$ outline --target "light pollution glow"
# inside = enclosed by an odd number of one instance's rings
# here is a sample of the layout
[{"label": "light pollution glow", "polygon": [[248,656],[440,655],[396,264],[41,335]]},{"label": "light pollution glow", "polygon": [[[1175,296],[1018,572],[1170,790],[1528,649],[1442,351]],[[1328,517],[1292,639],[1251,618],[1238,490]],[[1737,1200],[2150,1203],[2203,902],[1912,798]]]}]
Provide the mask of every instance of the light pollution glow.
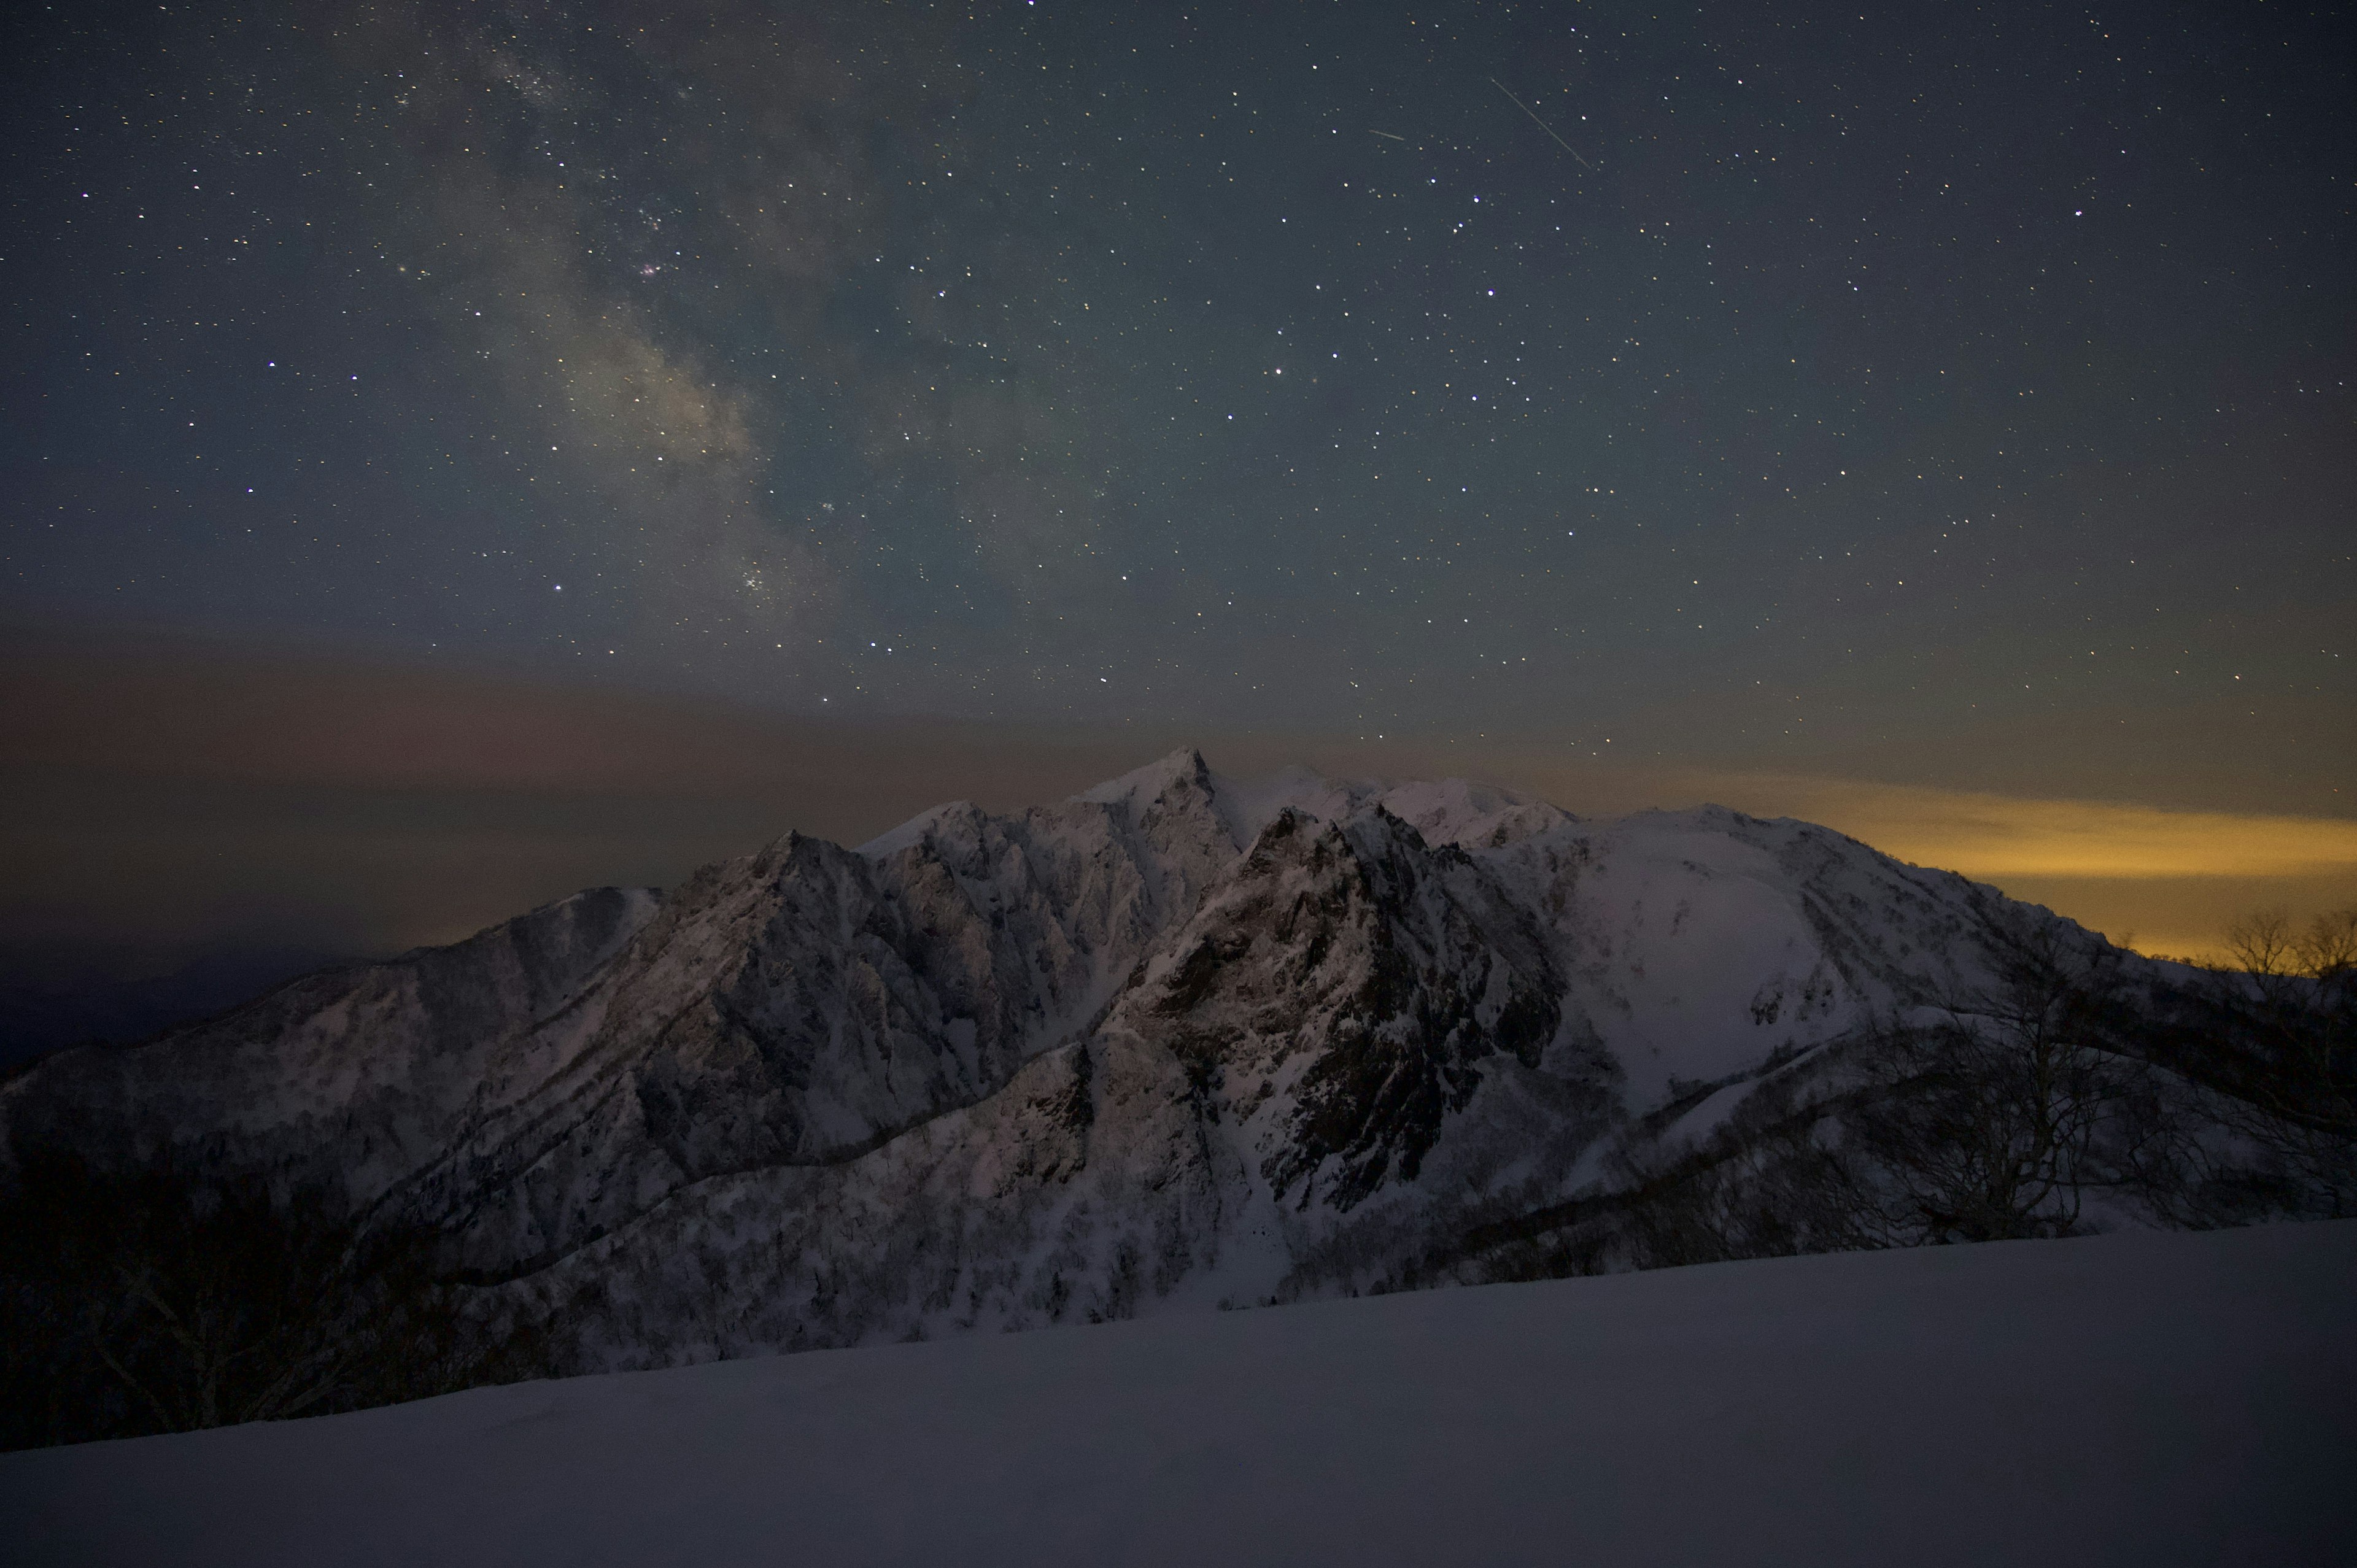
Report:
[{"label": "light pollution glow", "polygon": [[119,639],[103,649],[72,639],[13,648],[1,689],[18,741],[0,779],[8,810],[0,840],[15,870],[5,934],[19,941],[55,929],[185,944],[224,927],[267,928],[278,905],[310,929],[323,919],[363,950],[442,941],[583,886],[630,881],[670,884],[703,860],[750,849],[789,828],[854,844],[923,808],[958,797],[1000,811],[1056,800],[1191,741],[1222,771],[1244,777],[1299,761],[1337,776],[1488,779],[1591,817],[1706,802],[1821,822],[1910,863],[1952,870],[2041,903],[2147,951],[2214,956],[2229,919],[2278,905],[2298,918],[2357,901],[2357,821],[2299,814],[2190,810],[1737,769],[1571,761],[1541,746],[1404,744],[1102,729],[1017,732],[978,725],[833,725],[651,696],[156,640]]}]

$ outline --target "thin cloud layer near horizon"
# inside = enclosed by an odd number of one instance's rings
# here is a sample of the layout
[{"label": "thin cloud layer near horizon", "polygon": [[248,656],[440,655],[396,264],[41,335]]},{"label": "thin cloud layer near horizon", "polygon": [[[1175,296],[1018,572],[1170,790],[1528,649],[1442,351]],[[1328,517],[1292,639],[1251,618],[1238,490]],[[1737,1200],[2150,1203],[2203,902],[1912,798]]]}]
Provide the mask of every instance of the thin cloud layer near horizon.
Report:
[{"label": "thin cloud layer near horizon", "polygon": [[844,723],[480,675],[149,641],[101,657],[79,643],[41,648],[19,640],[0,673],[17,742],[0,776],[15,880],[0,942],[124,946],[167,961],[219,938],[264,945],[307,937],[356,954],[449,940],[586,885],[674,882],[701,862],[749,851],[790,829],[855,844],[942,800],[964,798],[1000,811],[1057,800],[1187,744],[1233,777],[1299,764],[1345,777],[1466,777],[1516,789],[1589,817],[1706,803],[1823,822],[1901,858],[1986,880],[2153,952],[2214,953],[2228,918],[2276,905],[2304,914],[2357,900],[2357,821],[2267,812],[2169,811],[2131,801],[2050,799],[1857,779],[1561,757],[1497,743],[1367,744],[1353,738],[986,725]]}]

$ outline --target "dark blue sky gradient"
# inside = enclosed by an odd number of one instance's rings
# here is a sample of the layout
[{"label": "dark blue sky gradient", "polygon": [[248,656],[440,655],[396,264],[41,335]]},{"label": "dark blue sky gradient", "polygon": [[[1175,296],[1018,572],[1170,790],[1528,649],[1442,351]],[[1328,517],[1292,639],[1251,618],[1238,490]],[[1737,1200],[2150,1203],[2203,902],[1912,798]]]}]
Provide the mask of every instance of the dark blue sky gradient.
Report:
[{"label": "dark blue sky gradient", "polygon": [[2352,556],[2352,34],[2332,8],[2257,4],[2106,7],[1039,5],[655,7],[400,4],[17,8],[8,26],[0,612],[20,623],[190,630],[736,700],[794,714],[1448,736],[1972,783],[2000,755],[2012,787],[2349,812]]}]

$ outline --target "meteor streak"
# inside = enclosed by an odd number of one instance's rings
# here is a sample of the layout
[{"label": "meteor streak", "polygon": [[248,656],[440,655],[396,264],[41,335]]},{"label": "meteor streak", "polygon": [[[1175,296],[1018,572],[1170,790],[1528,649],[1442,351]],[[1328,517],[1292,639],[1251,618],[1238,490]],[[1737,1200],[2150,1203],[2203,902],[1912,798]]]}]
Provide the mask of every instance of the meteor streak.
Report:
[{"label": "meteor streak", "polygon": [[1592,165],[1533,112],[1493,77],[1492,83],[1544,132],[1591,173],[1597,172]]}]

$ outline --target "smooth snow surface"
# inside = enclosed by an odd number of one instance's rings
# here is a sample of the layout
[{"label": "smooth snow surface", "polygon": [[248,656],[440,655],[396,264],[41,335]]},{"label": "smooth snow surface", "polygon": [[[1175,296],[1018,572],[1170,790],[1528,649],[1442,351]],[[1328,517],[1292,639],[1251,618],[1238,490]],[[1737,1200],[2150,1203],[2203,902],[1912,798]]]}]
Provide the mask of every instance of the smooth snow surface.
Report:
[{"label": "smooth snow surface", "polygon": [[355,1415],[0,1456],[0,1507],[13,1563],[1334,1564],[2348,1563],[2357,1559],[2357,1221],[2190,1235],[2158,1233],[1765,1262],[813,1354],[494,1389]]}]

